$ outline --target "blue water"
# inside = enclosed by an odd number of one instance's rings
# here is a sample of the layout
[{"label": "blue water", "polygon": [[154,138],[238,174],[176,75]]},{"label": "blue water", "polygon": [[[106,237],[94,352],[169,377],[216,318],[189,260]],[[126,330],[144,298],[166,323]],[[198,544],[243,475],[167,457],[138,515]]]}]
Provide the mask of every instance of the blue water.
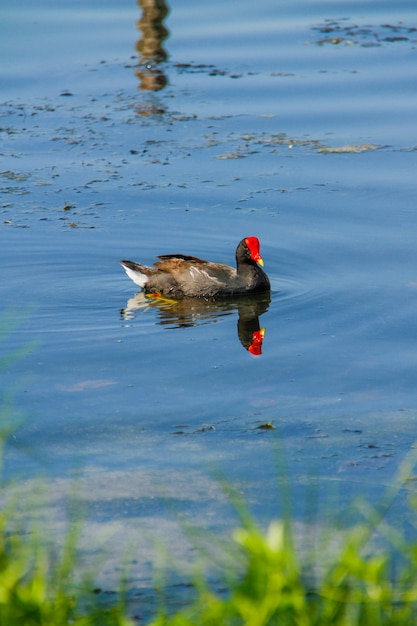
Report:
[{"label": "blue water", "polygon": [[[5,457],[5,476],[19,476],[23,489],[32,490],[33,477],[42,474],[52,482],[47,522],[55,529],[74,467],[81,468],[81,497],[91,505],[87,544],[109,528],[116,532],[108,547],[114,554],[138,525],[167,541],[180,560],[187,551],[165,502],[173,502],[198,528],[227,533],[236,522],[210,472],[220,469],[239,489],[263,524],[282,509],[276,484],[289,478],[295,499],[295,515],[302,520],[305,491],[316,484],[327,516],[363,494],[376,503],[415,443],[417,415],[416,373],[417,221],[415,207],[417,10],[414,2],[305,2],[268,2],[229,4],[173,1],[163,24],[170,34],[160,42],[167,61],[141,57],[134,47],[142,36],[136,26],[142,11],[132,2],[19,5],[6,1],[0,36],[1,71],[0,82],[0,180],[3,355],[37,340],[24,356],[2,371],[2,388],[13,391],[12,430]],[[257,235],[272,287],[271,302],[258,321],[267,329],[261,357],[250,356],[238,337],[238,304],[218,310],[165,311],[134,296],[137,290],[117,262],[123,257],[151,264],[159,253],[181,252],[233,265],[236,244],[245,236]],[[139,540],[137,567],[141,585],[148,581],[154,557],[147,541]],[[284,456],[287,467],[282,476],[276,468]],[[113,564],[102,575],[114,579]],[[257,429],[270,421],[275,430]]]}]

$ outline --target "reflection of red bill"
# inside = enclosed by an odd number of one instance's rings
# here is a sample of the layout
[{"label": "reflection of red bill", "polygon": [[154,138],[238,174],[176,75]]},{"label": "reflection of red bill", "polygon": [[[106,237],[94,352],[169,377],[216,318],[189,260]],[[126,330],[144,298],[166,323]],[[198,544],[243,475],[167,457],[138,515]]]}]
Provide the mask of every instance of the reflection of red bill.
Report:
[{"label": "reflection of red bill", "polygon": [[248,348],[248,351],[252,354],[256,356],[262,354],[262,345],[263,339],[266,333],[266,328],[262,328],[253,332],[252,337],[252,342]]}]

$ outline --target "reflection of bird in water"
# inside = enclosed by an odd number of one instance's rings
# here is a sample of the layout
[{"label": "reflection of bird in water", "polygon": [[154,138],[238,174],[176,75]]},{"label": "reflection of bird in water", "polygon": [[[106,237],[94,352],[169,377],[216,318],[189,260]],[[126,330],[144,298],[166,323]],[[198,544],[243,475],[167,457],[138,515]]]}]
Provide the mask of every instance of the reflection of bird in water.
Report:
[{"label": "reflection of bird in water", "polygon": [[238,311],[239,315],[238,322],[238,335],[242,344],[248,351],[254,355],[258,355],[262,353],[262,347],[266,329],[260,328],[259,317],[268,310],[270,302],[270,294],[265,295],[254,298],[246,298],[238,303]]},{"label": "reflection of bird in water", "polygon": [[226,265],[207,261],[191,256],[180,254],[161,255],[158,262],[151,268],[132,261],[124,260],[120,262],[129,277],[148,294],[156,294],[171,298],[192,297],[209,299],[263,293],[270,293],[270,283],[267,276],[260,266],[264,265],[260,252],[259,240],[255,237],[247,237],[238,244],[236,251],[236,268]]},{"label": "reflection of bird in water", "polygon": [[158,324],[175,328],[185,328],[204,324],[215,323],[219,317],[227,316],[238,312],[238,334],[240,341],[244,348],[254,355],[260,355],[262,351],[262,345],[265,334],[265,328],[260,328],[259,317],[268,310],[271,298],[269,293],[242,297],[234,299],[208,300],[193,298],[184,298],[177,300],[171,300],[166,297],[145,295],[142,291],[129,300],[126,307],[121,312],[124,319],[129,320],[140,310],[144,311],[157,307],[159,316]]},{"label": "reflection of bird in water", "polygon": [[167,54],[162,45],[164,41],[169,35],[169,31],[164,27],[163,22],[169,11],[164,0],[138,0],[138,4],[142,10],[142,15],[136,24],[142,35],[136,45],[136,49],[140,55],[140,61],[141,67],[135,72],[140,80],[140,89],[151,91],[158,91],[164,88],[167,83],[167,78],[161,69],[159,64],[167,60]]}]

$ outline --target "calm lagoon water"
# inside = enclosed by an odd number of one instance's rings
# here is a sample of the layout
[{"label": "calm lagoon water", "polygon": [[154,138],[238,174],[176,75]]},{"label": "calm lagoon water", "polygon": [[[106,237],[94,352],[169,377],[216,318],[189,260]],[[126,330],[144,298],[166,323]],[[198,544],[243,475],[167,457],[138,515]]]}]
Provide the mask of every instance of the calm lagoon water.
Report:
[{"label": "calm lagoon water", "polygon": [[[120,550],[127,536],[138,541],[132,585],[147,586],[154,561],[153,543],[142,537],[145,528],[183,561],[188,553],[173,511],[179,511],[206,533],[229,532],[237,522],[212,473],[219,470],[239,489],[262,524],[282,510],[277,485],[289,478],[301,531],[309,490],[316,488],[322,525],[361,494],[376,503],[415,444],[417,424],[417,288],[416,205],[417,9],[414,2],[271,2],[209,3],[174,0],[155,22],[133,2],[37,3],[15,4],[6,0],[0,40],[1,58],[0,150],[3,355],[29,345],[26,355],[2,371],[2,387],[13,392],[13,429],[5,454],[5,477],[18,477],[24,504],[39,475],[48,477],[49,496],[42,512],[52,531],[64,524],[66,495],[75,469],[79,472],[80,497],[89,504],[85,549],[104,543],[114,558],[102,572],[104,582],[114,584]],[[257,234],[273,289],[270,303],[258,309],[260,327],[266,327],[262,356],[250,356],[238,335],[239,305],[174,310],[142,300],[117,262],[125,257],[151,264],[159,253],[181,252],[232,264],[239,239]],[[398,497],[400,506],[414,482]],[[257,428],[271,422],[275,430]]]}]

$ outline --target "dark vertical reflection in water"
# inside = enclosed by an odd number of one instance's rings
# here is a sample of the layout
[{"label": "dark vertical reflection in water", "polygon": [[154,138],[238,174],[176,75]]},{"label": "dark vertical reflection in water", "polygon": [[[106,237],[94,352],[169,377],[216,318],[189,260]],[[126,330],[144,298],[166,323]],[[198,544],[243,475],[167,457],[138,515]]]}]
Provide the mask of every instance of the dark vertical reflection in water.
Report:
[{"label": "dark vertical reflection in water", "polygon": [[236,300],[207,300],[196,298],[183,298],[179,300],[172,300],[162,297],[151,298],[140,291],[127,302],[127,306],[120,311],[124,320],[131,320],[136,313],[151,308],[157,309],[159,313],[159,319],[157,323],[164,326],[177,329],[217,322],[219,318],[237,312],[238,318],[237,330],[239,339],[243,347],[254,356],[262,355],[262,347],[266,329],[260,327],[260,317],[268,311],[271,300],[270,294],[253,295],[248,297],[241,297]]},{"label": "dark vertical reflection in water", "polygon": [[158,91],[164,88],[167,83],[167,78],[160,65],[169,58],[163,47],[163,43],[170,33],[163,25],[163,21],[170,12],[164,0],[138,0],[138,4],[142,10],[142,15],[136,24],[141,33],[141,37],[135,46],[140,55],[140,68],[135,72],[140,81],[139,88],[148,91]]}]

